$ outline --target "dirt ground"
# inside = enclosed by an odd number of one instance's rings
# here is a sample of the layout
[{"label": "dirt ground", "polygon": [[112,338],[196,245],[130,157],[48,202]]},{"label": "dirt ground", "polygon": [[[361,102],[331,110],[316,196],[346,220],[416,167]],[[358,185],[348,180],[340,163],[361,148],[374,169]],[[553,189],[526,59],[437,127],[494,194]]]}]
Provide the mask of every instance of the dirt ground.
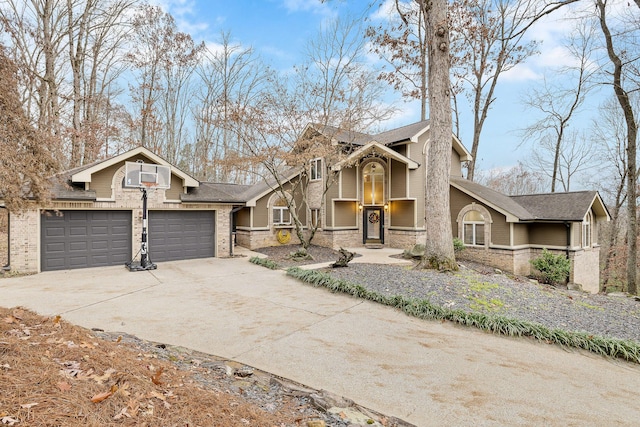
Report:
[{"label": "dirt ground", "polygon": [[88,330],[66,322],[58,317],[43,317],[22,308],[0,308],[0,415],[0,425],[17,426],[98,426],[121,425],[151,426],[159,425],[218,426],[307,426],[326,417],[305,398],[286,387],[246,367],[229,365],[201,354],[195,354],[122,336],[115,337]]}]

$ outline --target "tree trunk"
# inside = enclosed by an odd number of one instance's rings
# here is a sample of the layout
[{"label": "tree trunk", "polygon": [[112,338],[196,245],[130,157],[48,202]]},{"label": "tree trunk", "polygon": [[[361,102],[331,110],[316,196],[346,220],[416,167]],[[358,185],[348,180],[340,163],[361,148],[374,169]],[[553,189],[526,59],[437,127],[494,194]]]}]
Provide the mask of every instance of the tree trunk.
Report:
[{"label": "tree trunk", "polygon": [[450,92],[450,78],[449,33],[446,0],[437,0],[429,1],[421,0],[420,4],[424,11],[427,22],[429,97],[430,119],[430,141],[427,150],[426,194],[425,219],[426,233],[425,256],[421,263],[421,267],[442,270],[457,270],[454,252],[449,200],[450,190],[449,182],[451,166],[452,120]]},{"label": "tree trunk", "polygon": [[636,165],[637,135],[637,126],[632,105],[628,94],[622,85],[622,75],[623,61],[615,51],[611,34],[606,21],[606,2],[599,0],[595,3],[599,11],[600,26],[605,37],[608,56],[614,67],[613,76],[613,85],[616,98],[623,112],[627,128],[627,204],[628,225],[627,234],[628,255],[627,264],[627,291],[632,294],[637,294],[637,230],[637,169]]}]

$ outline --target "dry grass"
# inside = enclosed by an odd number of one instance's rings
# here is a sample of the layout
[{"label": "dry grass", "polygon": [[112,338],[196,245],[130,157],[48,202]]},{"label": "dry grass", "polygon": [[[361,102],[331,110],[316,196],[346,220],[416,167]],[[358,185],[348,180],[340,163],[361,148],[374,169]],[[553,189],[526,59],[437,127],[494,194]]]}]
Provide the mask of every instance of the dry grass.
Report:
[{"label": "dry grass", "polygon": [[224,389],[213,386],[205,388],[194,380],[193,373],[179,368],[174,363],[146,354],[118,339],[111,341],[99,339],[93,332],[68,323],[58,317],[46,318],[22,308],[0,308],[0,425],[17,426],[109,426],[113,425],[162,426],[278,426],[298,425],[301,420],[295,418],[296,410],[292,405],[283,405],[277,413],[270,413]]}]

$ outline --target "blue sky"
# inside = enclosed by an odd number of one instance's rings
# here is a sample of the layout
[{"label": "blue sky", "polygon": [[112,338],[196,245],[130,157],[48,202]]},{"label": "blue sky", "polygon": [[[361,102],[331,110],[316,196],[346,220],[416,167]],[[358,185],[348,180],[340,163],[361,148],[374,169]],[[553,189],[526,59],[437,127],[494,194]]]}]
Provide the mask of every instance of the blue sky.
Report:
[{"label": "blue sky", "polygon": [[[229,32],[234,40],[242,45],[251,46],[270,64],[277,69],[287,69],[299,61],[306,42],[317,33],[323,23],[337,16],[362,16],[368,4],[369,0],[333,0],[323,3],[316,0],[155,0],[174,16],[181,31],[189,32],[197,42],[202,40],[214,47],[222,31]],[[507,168],[514,165],[529,153],[530,145],[526,141],[522,144],[518,131],[532,121],[533,113],[526,110],[521,101],[528,88],[541,82],[542,78],[557,78],[556,74],[549,72],[554,68],[567,62],[567,52],[556,42],[570,30],[570,23],[562,20],[562,14],[536,24],[530,32],[531,37],[542,41],[541,53],[503,76],[499,83],[496,102],[490,112],[483,132],[478,159],[480,169]],[[400,102],[401,111],[386,127],[395,127],[419,121],[419,106],[415,103]],[[462,124],[462,142],[470,150],[473,118],[468,109],[463,111]],[[582,124],[587,126],[594,111],[588,109],[583,113]],[[384,12],[377,9],[368,12],[368,16],[375,14],[375,19],[385,19]]]}]

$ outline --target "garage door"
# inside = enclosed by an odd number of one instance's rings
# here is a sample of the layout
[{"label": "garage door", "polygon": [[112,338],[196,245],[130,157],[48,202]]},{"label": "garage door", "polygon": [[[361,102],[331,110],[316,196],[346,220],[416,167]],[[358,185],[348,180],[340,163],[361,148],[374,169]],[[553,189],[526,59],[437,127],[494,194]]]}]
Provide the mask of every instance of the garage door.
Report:
[{"label": "garage door", "polygon": [[132,238],[131,233],[131,211],[62,211],[58,213],[50,212],[43,213],[41,217],[41,269],[45,271],[119,265],[123,265],[131,259]]},{"label": "garage door", "polygon": [[154,262],[211,257],[214,257],[215,235],[215,212],[211,211],[154,211],[148,212],[149,227],[148,234],[150,259]]}]

